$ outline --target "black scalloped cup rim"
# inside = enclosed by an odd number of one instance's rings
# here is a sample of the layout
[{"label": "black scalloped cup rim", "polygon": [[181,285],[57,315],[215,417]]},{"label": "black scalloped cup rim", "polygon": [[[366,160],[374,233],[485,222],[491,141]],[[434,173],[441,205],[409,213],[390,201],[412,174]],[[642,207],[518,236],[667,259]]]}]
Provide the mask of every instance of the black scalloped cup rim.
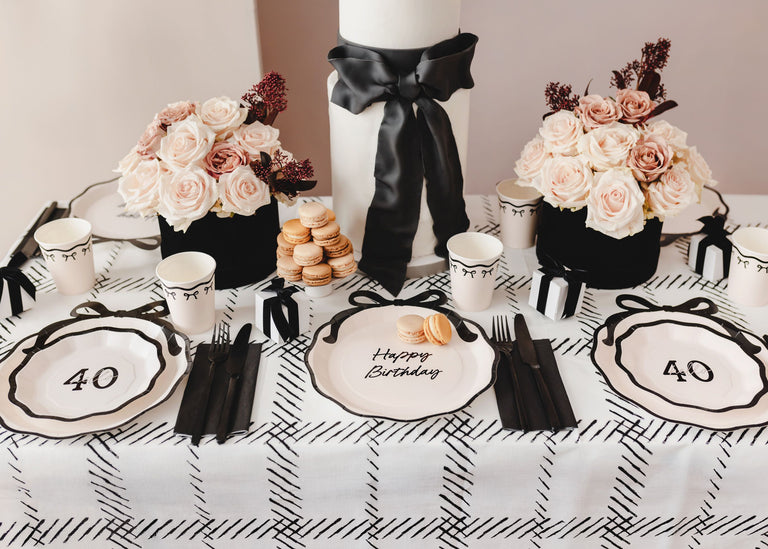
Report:
[{"label": "black scalloped cup rim", "polygon": [[544,202],[540,214],[536,250],[539,262],[545,265],[551,257],[575,272],[575,277],[591,288],[602,289],[614,289],[629,288],[644,283],[654,275],[658,264],[662,223],[657,218],[646,220],[643,231],[621,239],[617,239],[586,227],[586,208],[574,211],[557,208]]}]

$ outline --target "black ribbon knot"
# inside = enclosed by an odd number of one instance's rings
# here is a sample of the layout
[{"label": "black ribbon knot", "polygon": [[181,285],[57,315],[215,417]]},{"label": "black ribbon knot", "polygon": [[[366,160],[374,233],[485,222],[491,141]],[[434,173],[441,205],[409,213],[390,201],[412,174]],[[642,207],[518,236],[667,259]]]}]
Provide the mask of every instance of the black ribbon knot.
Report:
[{"label": "black ribbon knot", "polygon": [[[262,323],[264,334],[271,338],[271,321],[273,321],[280,336],[286,342],[298,337],[300,333],[300,321],[298,305],[291,295],[301,290],[295,286],[284,287],[284,279],[275,277],[271,280],[269,286],[263,290],[267,292],[275,292],[275,296],[265,299],[263,304]],[[286,316],[283,306],[287,312]]]},{"label": "black ribbon knot", "polygon": [[374,172],[375,192],[367,214],[360,269],[382,284],[392,295],[397,295],[404,284],[407,264],[411,260],[413,240],[418,226],[423,183],[426,179],[426,197],[437,242],[435,254],[447,257],[446,243],[449,238],[469,227],[463,195],[463,180],[460,161],[450,119],[438,101],[447,101],[455,91],[474,87],[470,67],[478,37],[472,34],[463,33],[425,49],[403,50],[371,49],[340,40],[341,44],[330,51],[327,57],[339,75],[330,101],[357,115],[375,102],[385,102],[383,119],[379,130]]},{"label": "black ribbon knot", "polygon": [[23,274],[19,268],[6,266],[7,267],[0,267],[0,300],[4,294],[8,295],[10,307],[11,315],[19,315],[23,310],[22,290],[33,299],[35,299],[36,289],[34,285],[25,274]]}]

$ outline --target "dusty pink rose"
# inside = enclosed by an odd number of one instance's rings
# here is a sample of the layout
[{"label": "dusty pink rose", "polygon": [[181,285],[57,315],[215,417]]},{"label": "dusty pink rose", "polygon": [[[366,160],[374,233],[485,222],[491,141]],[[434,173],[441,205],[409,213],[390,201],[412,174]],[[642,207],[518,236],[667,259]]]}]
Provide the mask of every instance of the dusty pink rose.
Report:
[{"label": "dusty pink rose", "polygon": [[217,201],[216,181],[199,166],[191,166],[174,172],[172,176],[161,180],[159,191],[159,201],[157,210],[175,230],[185,231],[192,222],[205,216]]},{"label": "dusty pink rose", "polygon": [[657,179],[670,167],[674,153],[672,148],[663,137],[657,134],[647,134],[639,139],[632,150],[631,150],[627,159],[627,164],[638,181],[649,182]]},{"label": "dusty pink rose", "polygon": [[140,161],[135,169],[120,178],[118,185],[118,191],[125,202],[126,211],[139,214],[145,216],[154,214],[159,201],[159,189],[162,180],[170,176],[169,172],[157,158]]},{"label": "dusty pink rose", "polygon": [[199,115],[202,121],[215,132],[220,139],[225,138],[245,120],[248,111],[245,107],[241,107],[239,103],[227,97],[216,97],[205,101],[200,108]]},{"label": "dusty pink rose", "polygon": [[617,93],[617,102],[620,107],[623,114],[622,120],[629,123],[637,123],[643,121],[653,110],[656,107],[647,92],[630,89],[620,89]]},{"label": "dusty pink rose", "polygon": [[595,183],[587,200],[587,211],[586,226],[596,230],[614,238],[620,239],[643,230],[645,217],[643,207],[645,198],[630,170],[626,168],[613,168],[607,171],[598,173],[595,179]]},{"label": "dusty pink rose", "polygon": [[577,144],[579,139],[583,134],[583,123],[570,111],[561,110],[550,116],[545,119],[539,133],[545,142],[545,150],[553,154],[569,155],[575,155],[577,152]]},{"label": "dusty pink rose", "polygon": [[537,136],[525,145],[519,159],[517,160],[514,168],[517,175],[523,182],[522,184],[528,183],[539,174],[545,160],[553,156],[545,150],[544,142],[543,138]]},{"label": "dusty pink rose", "polygon": [[189,116],[196,113],[199,107],[197,102],[181,101],[170,104],[160,112],[156,114],[155,119],[166,128],[172,124],[184,120]]},{"label": "dusty pink rose", "polygon": [[182,121],[175,123],[168,128],[168,133],[161,141],[161,145],[157,155],[174,168],[183,168],[202,160],[211,149],[215,139],[215,133],[203,123],[197,115],[190,115]]},{"label": "dusty pink rose", "polygon": [[547,160],[544,164],[540,174],[534,181],[534,185],[544,196],[545,201],[557,207],[578,209],[585,205],[593,182],[593,172],[585,160],[580,156],[569,157],[565,156],[556,156]]},{"label": "dusty pink rose", "polygon": [[622,115],[622,111],[618,104],[612,98],[605,98],[596,94],[591,94],[580,98],[579,103],[574,111],[580,118],[586,130],[592,130],[598,127],[618,121]]},{"label": "dusty pink rose", "polygon": [[217,178],[222,174],[231,172],[239,166],[248,164],[248,156],[244,149],[236,144],[228,142],[217,142],[212,146],[211,150],[203,160],[203,167],[207,170],[209,174]]},{"label": "dusty pink rose", "polygon": [[697,201],[699,196],[696,185],[684,165],[677,164],[664,173],[659,180],[645,185],[646,202],[651,212],[663,220],[667,216],[672,216],[678,214],[689,205]]},{"label": "dusty pink rose", "polygon": [[586,158],[592,167],[596,170],[604,171],[613,167],[621,167],[625,165],[629,154],[641,135],[633,126],[617,122],[613,122],[590,131],[583,135],[579,141],[578,146],[579,153]]},{"label": "dusty pink rose", "polygon": [[270,202],[270,190],[268,185],[257,177],[249,166],[240,166],[230,172],[223,174],[219,179],[217,186],[220,199],[222,212],[243,215],[253,215],[256,210]]},{"label": "dusty pink rose", "polygon": [[153,157],[159,149],[162,138],[167,134],[162,124],[157,120],[153,120],[147,127],[137,143],[136,152],[143,157]]},{"label": "dusty pink rose", "polygon": [[241,126],[233,132],[232,140],[243,148],[252,159],[258,159],[262,151],[271,155],[280,147],[279,136],[279,130],[269,125],[265,125],[258,121],[256,121],[248,125]]}]

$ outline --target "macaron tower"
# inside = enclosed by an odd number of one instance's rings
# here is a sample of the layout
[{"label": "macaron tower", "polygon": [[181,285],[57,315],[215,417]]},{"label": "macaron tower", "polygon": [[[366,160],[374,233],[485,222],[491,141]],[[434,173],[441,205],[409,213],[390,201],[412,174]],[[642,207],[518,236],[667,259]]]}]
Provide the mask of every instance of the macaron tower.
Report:
[{"label": "macaron tower", "polygon": [[352,245],[349,239],[342,234],[334,213],[319,202],[307,202],[298,207],[299,218],[286,221],[283,225],[281,233],[277,237],[278,247],[277,275],[288,281],[296,282],[301,281],[306,287],[307,292],[314,297],[321,297],[330,293],[330,282],[334,279],[343,278],[356,272],[357,264],[354,259]]}]

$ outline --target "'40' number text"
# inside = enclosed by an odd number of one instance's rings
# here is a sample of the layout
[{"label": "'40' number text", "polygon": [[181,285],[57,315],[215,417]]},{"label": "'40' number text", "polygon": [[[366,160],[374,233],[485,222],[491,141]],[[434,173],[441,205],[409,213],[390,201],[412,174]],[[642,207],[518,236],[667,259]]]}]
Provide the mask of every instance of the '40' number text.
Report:
[{"label": "'40' number text", "polygon": [[[95,372],[90,382],[96,389],[106,389],[113,385],[118,380],[118,372],[114,367],[108,366],[102,368]],[[78,391],[82,390],[82,385],[88,384],[89,380],[85,377],[89,369],[85,368],[78,371],[63,383],[65,385],[73,385],[72,391]]]},{"label": "'40' number text", "polygon": [[689,361],[687,365],[687,373],[679,369],[675,360],[669,360],[663,372],[664,375],[672,375],[677,376],[677,382],[687,382],[686,376],[688,372],[696,380],[703,382],[709,382],[713,380],[714,376],[712,369],[703,362],[696,360]]}]

